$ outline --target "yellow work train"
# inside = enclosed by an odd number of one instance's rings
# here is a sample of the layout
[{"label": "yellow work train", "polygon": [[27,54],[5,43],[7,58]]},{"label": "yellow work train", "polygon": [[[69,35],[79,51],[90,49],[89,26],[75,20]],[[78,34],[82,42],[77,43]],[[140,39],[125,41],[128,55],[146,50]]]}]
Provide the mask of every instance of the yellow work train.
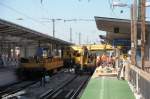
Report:
[{"label": "yellow work train", "polygon": [[20,66],[17,70],[17,72],[16,72],[19,78],[21,79],[32,78],[30,79],[36,78],[40,78],[46,75],[52,74],[54,72],[62,68],[64,63],[63,60],[62,56],[61,58],[61,53],[59,53],[60,55],[45,55],[45,53],[42,53],[48,51],[43,49],[44,48],[38,48],[36,54],[35,52],[35,56],[33,57],[25,58],[21,58],[20,61]]},{"label": "yellow work train", "polygon": [[111,45],[99,44],[93,44],[89,45],[77,45],[69,47],[72,49],[70,49],[72,54],[71,55],[72,59],[74,59],[75,67],[76,72],[81,71],[86,71],[91,73],[95,70],[96,64],[96,57],[101,54],[105,52],[103,51],[109,51],[113,50],[112,46]]},{"label": "yellow work train", "polygon": [[20,68],[18,68],[17,73],[18,77],[20,78],[18,79],[26,79],[30,78],[28,79],[40,78],[48,74],[49,76],[49,74],[53,73],[59,69],[61,69],[63,66],[63,59],[62,59],[59,57],[54,57],[52,58],[33,59],[22,59],[22,60],[20,64]]},{"label": "yellow work train", "polygon": [[[61,57],[56,56],[48,57],[47,55],[43,57],[43,56],[37,54],[37,56],[36,57],[28,58],[29,59],[22,58],[20,61],[20,68],[18,68],[16,74],[17,72],[18,77],[22,79],[27,78],[39,78],[47,74],[51,74],[56,71],[60,69],[65,67],[66,68],[74,68],[76,72],[80,72],[87,71],[92,73],[95,69],[96,65],[96,60],[97,52],[102,52],[106,49],[107,50],[112,50],[112,46],[108,45],[102,45],[98,44],[96,45],[79,45],[69,46],[65,47],[61,53],[62,54]],[[41,54],[42,54],[42,52],[38,52]]]}]

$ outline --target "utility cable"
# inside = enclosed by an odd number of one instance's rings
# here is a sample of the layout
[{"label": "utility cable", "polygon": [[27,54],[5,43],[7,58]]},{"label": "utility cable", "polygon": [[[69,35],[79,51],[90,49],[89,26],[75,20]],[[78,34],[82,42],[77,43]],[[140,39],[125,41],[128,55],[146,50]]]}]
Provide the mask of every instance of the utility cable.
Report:
[{"label": "utility cable", "polygon": [[33,18],[15,9],[5,4],[0,2],[0,5],[9,9],[19,14],[24,16],[29,19],[43,26],[43,25],[47,27],[48,29],[49,27],[48,26]]}]

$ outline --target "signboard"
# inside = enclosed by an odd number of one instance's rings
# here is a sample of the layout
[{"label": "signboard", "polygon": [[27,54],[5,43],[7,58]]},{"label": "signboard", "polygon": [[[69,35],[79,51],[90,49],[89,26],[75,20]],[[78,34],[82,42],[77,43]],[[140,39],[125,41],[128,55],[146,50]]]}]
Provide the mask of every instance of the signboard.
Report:
[{"label": "signboard", "polygon": [[131,41],[126,39],[114,39],[113,42],[113,46],[131,46]]},{"label": "signboard", "polygon": [[128,51],[129,49],[130,51],[131,45],[131,41],[126,39],[117,39],[113,40],[113,45],[116,46],[120,46],[123,52],[123,53],[127,53]]}]

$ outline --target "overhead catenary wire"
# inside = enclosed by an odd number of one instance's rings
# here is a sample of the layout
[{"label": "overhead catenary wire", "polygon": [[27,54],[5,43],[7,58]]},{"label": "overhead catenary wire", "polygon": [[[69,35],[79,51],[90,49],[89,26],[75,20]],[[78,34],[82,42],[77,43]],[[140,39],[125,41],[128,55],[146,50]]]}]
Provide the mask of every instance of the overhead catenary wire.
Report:
[{"label": "overhead catenary wire", "polygon": [[[130,8],[130,5],[129,7],[127,3],[124,3],[120,0],[108,0],[109,6],[110,4],[110,9],[113,15],[117,18],[121,17],[119,16],[114,12],[114,8],[117,7],[123,7]],[[120,11],[121,15],[123,13],[123,9],[121,9]]]},{"label": "overhead catenary wire", "polygon": [[74,19],[76,18],[72,19],[68,19],[54,18],[40,18],[48,21],[44,21],[42,22],[47,22],[51,21],[53,24],[53,37],[55,37],[55,22],[58,21],[62,21],[67,22],[76,21],[74,22],[79,21],[95,21],[92,19]]},{"label": "overhead catenary wire", "polygon": [[108,3],[110,7],[111,13],[113,15],[116,17],[118,17],[116,13],[114,11],[114,7],[112,5],[112,1],[114,0],[108,0]]},{"label": "overhead catenary wire", "polygon": [[42,9],[44,13],[45,11],[45,13],[48,18],[50,13],[49,12],[45,7],[43,3],[43,0],[41,0],[40,4],[41,3],[40,9],[41,7],[41,11]]},{"label": "overhead catenary wire", "polygon": [[17,13],[18,14],[22,15],[31,20],[43,26],[43,25],[47,27],[48,29],[49,27],[41,22],[30,16],[29,16],[24,13],[19,11],[12,7],[0,2],[0,5],[8,9]]},{"label": "overhead catenary wire", "polygon": [[96,21],[93,19],[64,19],[64,22],[75,21],[73,22],[80,21]]},{"label": "overhead catenary wire", "polygon": [[[22,12],[19,10],[10,5],[3,3],[0,2],[0,6],[2,6],[10,10],[11,11],[12,11],[27,18],[34,22],[38,23],[38,24],[43,26],[41,27],[47,27],[45,28],[49,29],[49,25],[48,27],[47,24],[45,24],[39,20],[33,17],[26,14],[27,13]],[[87,19],[89,18],[85,19],[78,19],[74,18],[76,19],[63,19],[64,22],[74,22],[79,21],[88,22],[92,21],[91,22],[96,20],[92,19]],[[25,20],[22,18],[17,18],[20,20]],[[45,0],[41,0],[43,1]],[[42,4],[42,6],[43,6],[43,5]]]}]

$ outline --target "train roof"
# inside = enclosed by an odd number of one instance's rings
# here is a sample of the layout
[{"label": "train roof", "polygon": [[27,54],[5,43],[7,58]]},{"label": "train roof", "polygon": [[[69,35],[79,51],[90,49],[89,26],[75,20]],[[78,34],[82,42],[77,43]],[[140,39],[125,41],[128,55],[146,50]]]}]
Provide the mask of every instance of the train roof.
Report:
[{"label": "train roof", "polygon": [[72,49],[77,50],[81,50],[83,46],[87,47],[87,49],[92,51],[105,50],[113,50],[113,47],[110,45],[106,45],[108,44],[104,45],[106,44],[90,44],[86,45],[77,45],[71,46]]}]

